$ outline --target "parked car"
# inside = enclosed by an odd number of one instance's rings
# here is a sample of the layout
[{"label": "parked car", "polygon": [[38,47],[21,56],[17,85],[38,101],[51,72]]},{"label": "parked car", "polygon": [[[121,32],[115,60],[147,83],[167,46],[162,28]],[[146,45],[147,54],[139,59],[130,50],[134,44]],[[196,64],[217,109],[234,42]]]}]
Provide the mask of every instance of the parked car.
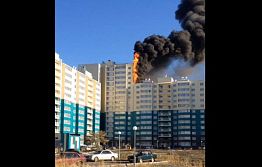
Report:
[{"label": "parked car", "polygon": [[80,153],[73,151],[71,152],[64,152],[60,154],[60,155],[56,157],[56,164],[61,164],[66,163],[64,164],[70,165],[75,164],[79,166],[83,166],[86,161],[86,159],[84,155]]},{"label": "parked car", "polygon": [[89,161],[94,161],[96,162],[100,160],[109,160],[113,161],[118,158],[118,154],[113,152],[110,150],[101,150],[103,151],[98,151],[91,153],[90,154],[86,156],[86,160]]},{"label": "parked car", "polygon": [[[136,160],[136,162],[140,162],[141,163],[145,161],[149,161],[154,162],[156,160],[157,156],[158,155],[154,154],[150,151],[141,151],[135,154]],[[134,162],[134,155],[130,155],[129,157],[128,155],[128,161],[130,162]]]}]

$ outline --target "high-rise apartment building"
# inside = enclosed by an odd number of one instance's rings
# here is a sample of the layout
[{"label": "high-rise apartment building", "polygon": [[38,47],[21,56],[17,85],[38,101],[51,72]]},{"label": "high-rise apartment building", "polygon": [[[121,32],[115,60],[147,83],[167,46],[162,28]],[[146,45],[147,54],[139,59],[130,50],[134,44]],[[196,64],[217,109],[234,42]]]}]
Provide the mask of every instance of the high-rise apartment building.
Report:
[{"label": "high-rise apartment building", "polygon": [[[186,78],[182,78],[178,80],[174,80],[169,77],[158,78],[160,79],[155,83],[149,80],[145,81],[142,83],[133,84],[127,88],[127,112],[112,112],[113,131],[113,136],[111,142],[112,145],[117,145],[117,141],[118,131],[121,131],[121,139],[123,144],[133,144],[133,135],[132,126],[138,126],[137,135],[137,147],[169,147],[173,148],[178,147],[198,147],[205,142],[205,130],[204,112],[205,108],[204,89],[204,81],[191,81]],[[108,132],[108,127],[105,128]]]},{"label": "high-rise apartment building", "polygon": [[105,131],[107,132],[107,136],[111,139],[113,135],[112,126],[113,128],[113,118],[112,116],[113,112],[126,112],[127,110],[127,98],[126,96],[127,90],[126,88],[132,84],[132,64],[117,64],[114,62],[109,60],[106,62],[101,63],[103,64],[82,64],[78,66],[78,70],[83,72],[86,68],[88,70],[94,75],[100,74],[100,77],[98,76],[96,77],[100,78],[101,84],[102,88],[100,89],[102,90],[101,95],[101,112],[103,113],[107,113],[106,115],[105,122],[101,122],[101,130],[105,130],[104,124],[106,124],[107,128],[109,128]]},{"label": "high-rise apartment building", "polygon": [[[133,140],[134,134],[132,129],[133,125],[138,127],[137,133],[137,146],[146,147],[199,147],[205,142],[205,123],[204,119],[205,103],[205,85],[204,81],[189,81],[186,77],[175,80],[170,77],[163,77],[154,82],[153,82],[148,79],[141,83],[133,84],[132,81],[132,64],[117,64],[112,61],[108,61],[108,62],[101,64],[101,73],[102,97],[102,111],[106,113],[105,120],[105,126],[104,128],[110,141],[109,146],[118,146],[118,131],[121,131],[121,144],[133,144]],[[89,66],[87,63],[85,66]]]},{"label": "high-rise apartment building", "polygon": [[55,101],[55,117],[56,139],[61,142],[65,134],[76,134],[80,135],[80,144],[84,144],[84,136],[88,135],[91,131],[94,132],[98,132],[100,129],[100,121],[101,99],[101,84],[97,81],[93,79],[91,74],[87,71],[82,72],[78,71],[75,67],[71,67],[67,64],[63,63],[56,52],[55,61]]}]

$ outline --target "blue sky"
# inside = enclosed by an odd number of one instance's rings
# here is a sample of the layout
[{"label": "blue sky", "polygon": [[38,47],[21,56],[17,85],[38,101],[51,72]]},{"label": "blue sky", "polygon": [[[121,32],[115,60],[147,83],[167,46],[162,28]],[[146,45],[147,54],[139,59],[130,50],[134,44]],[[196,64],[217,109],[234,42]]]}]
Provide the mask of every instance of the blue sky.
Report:
[{"label": "blue sky", "polygon": [[156,34],[166,36],[173,30],[182,30],[178,22],[175,18],[175,12],[180,1],[181,0],[56,0],[56,11],[55,17],[56,21],[55,34],[55,49],[65,63],[74,66],[87,63],[99,63],[110,59],[119,63],[131,63],[133,59],[133,48],[136,41],[141,40],[150,35]]}]

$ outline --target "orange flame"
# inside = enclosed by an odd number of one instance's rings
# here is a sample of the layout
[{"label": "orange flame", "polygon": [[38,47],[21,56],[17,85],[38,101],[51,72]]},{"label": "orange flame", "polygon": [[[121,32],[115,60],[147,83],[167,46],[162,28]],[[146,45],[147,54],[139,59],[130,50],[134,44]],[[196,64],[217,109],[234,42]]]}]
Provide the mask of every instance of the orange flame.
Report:
[{"label": "orange flame", "polygon": [[136,51],[134,55],[133,66],[133,83],[137,83],[138,77],[138,72],[137,65],[139,60],[139,56],[140,56]]}]

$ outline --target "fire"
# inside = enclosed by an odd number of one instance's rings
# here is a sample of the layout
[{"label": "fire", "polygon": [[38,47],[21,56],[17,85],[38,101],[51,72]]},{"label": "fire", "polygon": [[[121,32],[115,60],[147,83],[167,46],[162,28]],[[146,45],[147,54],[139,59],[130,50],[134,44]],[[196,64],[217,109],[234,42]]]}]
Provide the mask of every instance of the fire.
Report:
[{"label": "fire", "polygon": [[134,55],[133,66],[133,83],[137,83],[138,76],[138,72],[137,65],[139,60],[139,56],[140,56],[136,51]]}]

